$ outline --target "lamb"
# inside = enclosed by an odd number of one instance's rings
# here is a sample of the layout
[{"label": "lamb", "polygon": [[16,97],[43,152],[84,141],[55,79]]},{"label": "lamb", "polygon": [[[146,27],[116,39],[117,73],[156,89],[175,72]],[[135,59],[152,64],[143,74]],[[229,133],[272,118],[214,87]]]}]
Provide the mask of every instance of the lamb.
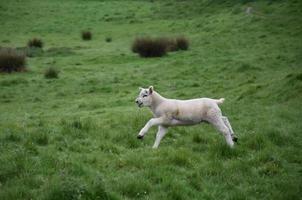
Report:
[{"label": "lamb", "polygon": [[217,130],[223,134],[227,143],[231,148],[234,146],[234,142],[237,142],[237,137],[235,136],[232,128],[227,117],[223,116],[221,111],[218,105],[224,103],[224,98],[219,99],[201,98],[196,99],[184,100],[168,99],[163,97],[158,93],[154,89],[152,85],[148,88],[140,88],[139,96],[135,100],[136,104],[140,107],[149,107],[152,112],[154,117],[150,119],[140,131],[137,137],[139,139],[143,139],[144,136],[152,126],[158,126],[158,130],[153,148],[158,148],[161,140],[167,132],[168,128],[172,126],[187,125],[192,125],[199,124],[205,122],[212,124]]}]

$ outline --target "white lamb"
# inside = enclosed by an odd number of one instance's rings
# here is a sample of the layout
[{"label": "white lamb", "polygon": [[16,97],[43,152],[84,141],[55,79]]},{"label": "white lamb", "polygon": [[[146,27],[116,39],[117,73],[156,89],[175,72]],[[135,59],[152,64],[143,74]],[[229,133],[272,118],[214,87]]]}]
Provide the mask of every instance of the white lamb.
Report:
[{"label": "white lamb", "polygon": [[226,140],[227,144],[232,148],[237,140],[235,136],[227,117],[223,116],[220,109],[218,105],[224,103],[224,98],[219,99],[201,98],[197,99],[185,100],[168,99],[163,97],[153,89],[151,85],[148,89],[140,88],[140,93],[136,100],[137,105],[141,107],[145,106],[150,108],[153,114],[154,118],[150,119],[143,128],[142,128],[137,137],[138,139],[142,139],[144,136],[152,126],[158,126],[158,130],[153,148],[158,148],[161,140],[167,132],[168,127],[172,126],[183,125],[193,125],[198,124],[202,122],[207,122],[211,124],[219,131],[223,134]]}]

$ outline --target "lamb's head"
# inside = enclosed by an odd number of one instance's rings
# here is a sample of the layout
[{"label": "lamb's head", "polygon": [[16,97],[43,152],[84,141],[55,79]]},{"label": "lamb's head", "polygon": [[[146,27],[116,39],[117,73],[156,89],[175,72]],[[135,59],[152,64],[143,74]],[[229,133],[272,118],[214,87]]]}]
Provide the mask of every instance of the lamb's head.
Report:
[{"label": "lamb's head", "polygon": [[144,88],[139,88],[140,91],[138,96],[135,101],[138,106],[140,107],[147,106],[145,107],[150,107],[152,103],[152,96],[154,89],[153,91],[153,86],[150,86],[150,87],[146,89]]}]

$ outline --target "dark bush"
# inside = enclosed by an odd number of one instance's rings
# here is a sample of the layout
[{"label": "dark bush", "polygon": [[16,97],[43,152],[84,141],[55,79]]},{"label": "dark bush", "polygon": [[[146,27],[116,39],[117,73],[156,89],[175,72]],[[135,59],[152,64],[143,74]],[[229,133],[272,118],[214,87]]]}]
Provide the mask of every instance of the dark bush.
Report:
[{"label": "dark bush", "polygon": [[42,48],[43,47],[43,43],[41,39],[36,38],[32,38],[34,39],[29,40],[27,44],[28,47],[33,48]]},{"label": "dark bush", "polygon": [[58,78],[59,71],[55,68],[54,67],[50,67],[46,69],[44,73],[44,77],[50,79],[54,78]]},{"label": "dark bush", "polygon": [[92,33],[89,31],[83,31],[82,34],[82,39],[85,40],[91,40],[92,38]]},{"label": "dark bush", "polygon": [[142,38],[136,38],[133,43],[132,46],[132,50],[134,53],[138,53],[141,57],[160,57],[164,56],[167,52],[167,45],[166,41],[161,38],[154,38],[144,37]]},{"label": "dark bush", "polygon": [[188,39],[187,39],[183,36],[176,38],[176,45],[178,50],[188,50],[189,46],[189,42]]},{"label": "dark bush", "polygon": [[112,38],[110,37],[106,37],[105,41],[107,42],[111,42],[112,40]]},{"label": "dark bush", "polygon": [[163,42],[167,43],[166,44],[166,47],[168,52],[175,51],[179,50],[178,49],[176,42],[177,41],[173,38],[162,38]]},{"label": "dark bush", "polygon": [[182,50],[188,50],[189,46],[189,41],[183,36],[175,38],[164,37],[158,38],[142,37],[144,38],[136,38],[132,45],[132,50],[134,53],[138,53],[141,57],[160,57],[164,55],[168,52]]},{"label": "dark bush", "polygon": [[10,72],[17,71],[17,72],[26,70],[25,69],[26,61],[26,57],[24,53],[25,52],[18,51],[14,49],[10,48],[0,48],[0,72]]}]

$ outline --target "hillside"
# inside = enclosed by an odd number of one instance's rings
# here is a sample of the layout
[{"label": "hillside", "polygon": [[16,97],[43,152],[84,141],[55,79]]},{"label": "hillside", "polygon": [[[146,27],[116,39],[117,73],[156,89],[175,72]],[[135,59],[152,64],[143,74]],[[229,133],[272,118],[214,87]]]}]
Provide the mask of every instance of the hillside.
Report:
[{"label": "hillside", "polygon": [[[27,58],[27,72],[7,74],[0,72],[0,199],[171,199],[299,199],[301,195],[302,175],[302,134],[302,111],[302,3],[297,0],[256,1],[206,0],[171,0],[161,1],[115,0],[46,0],[8,1],[0,0],[0,46],[18,48],[26,46],[28,40],[34,37],[42,38],[44,44],[43,51]],[[157,128],[152,128],[143,141],[136,140],[136,135],[152,115],[147,108],[140,109],[133,103],[138,94],[138,87],[146,87],[151,85],[165,97],[183,99],[205,97],[226,99],[221,108],[230,121],[240,141],[234,149],[229,149],[223,138],[214,128],[207,124],[196,126],[171,128],[157,150],[151,149]],[[142,58],[131,52],[131,44],[137,36],[180,36],[186,36],[190,41],[189,51],[169,52],[167,56],[159,58]],[[47,79],[42,75],[47,67],[55,67],[60,71],[58,79]],[[82,30],[91,30],[92,40],[83,42],[81,35]],[[105,38],[112,38],[110,43]]]}]

